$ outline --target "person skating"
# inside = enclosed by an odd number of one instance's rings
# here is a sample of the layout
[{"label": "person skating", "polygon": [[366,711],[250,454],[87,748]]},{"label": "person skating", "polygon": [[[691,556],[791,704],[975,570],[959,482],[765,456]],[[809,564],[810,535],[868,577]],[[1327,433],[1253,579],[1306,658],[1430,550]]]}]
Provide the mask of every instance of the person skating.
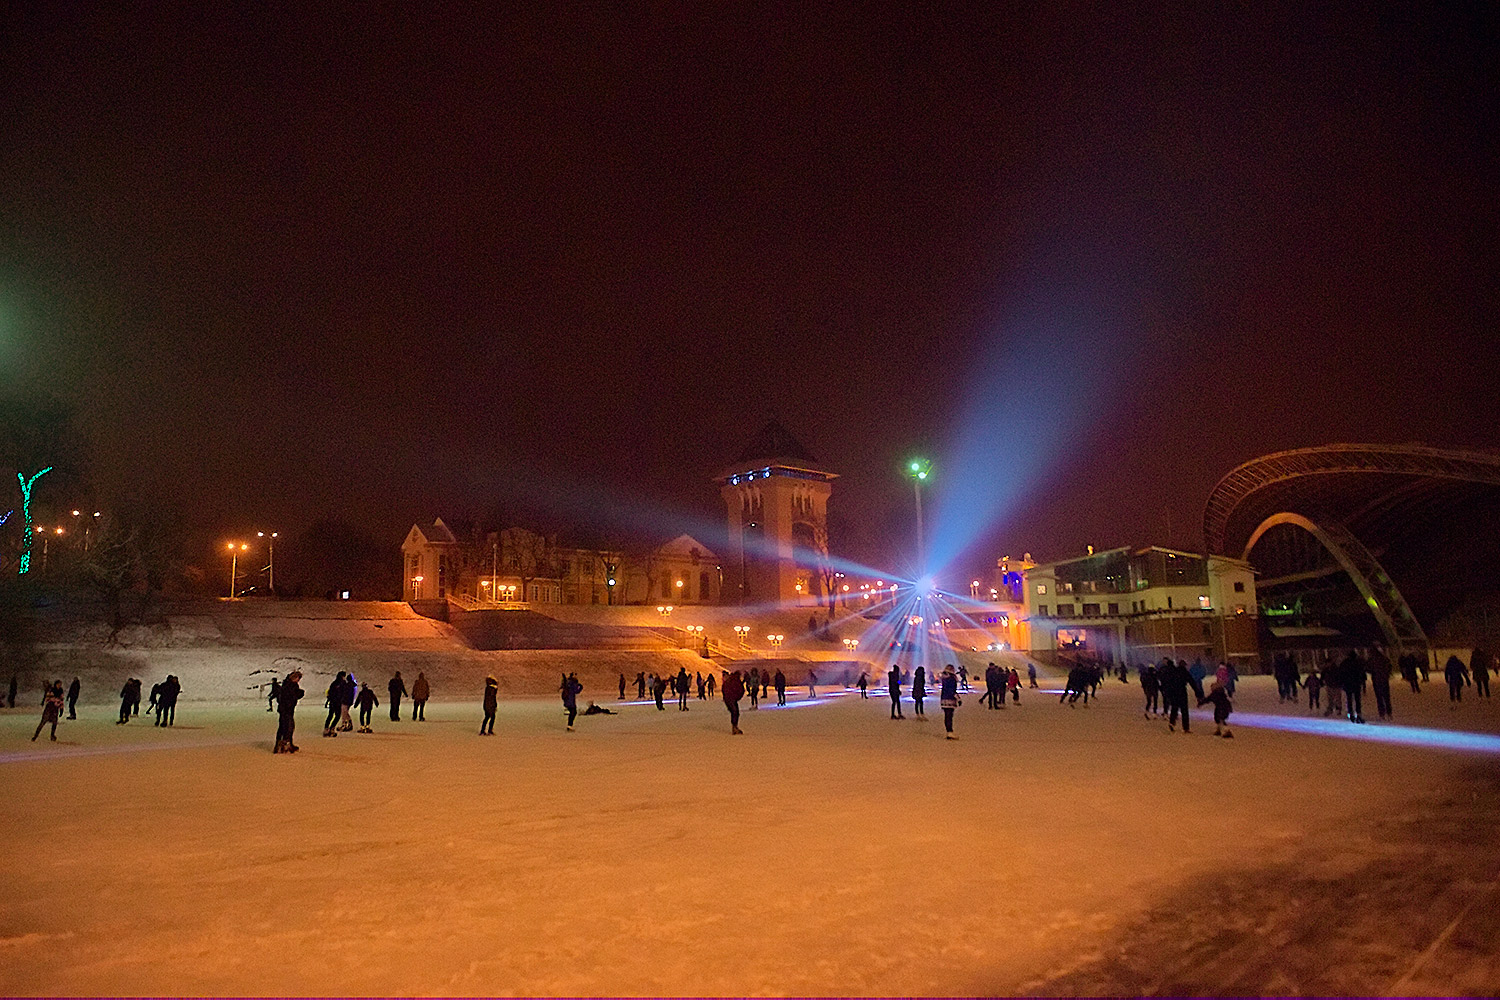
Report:
[{"label": "person skating", "polygon": [[695,672],[695,678],[696,694],[697,700],[707,700],[706,691],[707,680],[701,672]]},{"label": "person skating", "polygon": [[281,684],[278,693],[278,729],[273,753],[293,753],[299,751],[293,740],[295,725],[294,715],[298,700],[302,698],[304,693],[298,683],[302,676],[300,671],[292,670]]},{"label": "person skating", "polygon": [[813,669],[808,668],[808,686],[809,690],[808,697],[810,700],[816,698],[816,685],[818,681],[817,675]]},{"label": "person skating", "polygon": [[958,694],[958,677],[950,665],[942,673],[940,683],[940,704],[944,713],[945,739],[956,739],[953,729],[954,710],[961,704]]},{"label": "person skating", "polygon": [[904,719],[904,715],[901,710],[900,690],[901,682],[901,673],[899,665],[893,664],[888,673],[888,687],[891,704],[891,719]]},{"label": "person skating", "polygon": [[1385,720],[1393,717],[1390,693],[1390,683],[1393,665],[1383,650],[1378,647],[1372,650],[1367,664],[1372,690],[1376,701],[1378,717]]},{"label": "person skating", "polygon": [[1419,694],[1421,690],[1418,679],[1418,659],[1415,653],[1403,653],[1399,659],[1399,668],[1402,679],[1406,681],[1414,694]]},{"label": "person skating", "polygon": [[1302,682],[1302,686],[1307,690],[1309,701],[1308,706],[1310,711],[1316,711],[1321,705],[1321,691],[1323,682],[1321,673],[1315,669],[1309,671],[1307,675]]},{"label": "person skating", "polygon": [[1493,658],[1489,652],[1483,649],[1476,648],[1471,655],[1470,670],[1473,683],[1476,689],[1476,697],[1490,698],[1489,682]]},{"label": "person skating", "polygon": [[785,675],[779,667],[774,676],[774,685],[777,695],[777,704],[784,706],[786,702],[785,694],[787,681]]},{"label": "person skating", "polygon": [[[970,690],[967,668],[960,664],[956,669],[956,675],[963,690]],[[954,664],[948,664],[946,669],[951,670],[955,669]]]},{"label": "person skating", "polygon": [[336,731],[342,706],[343,688],[346,676],[345,671],[338,671],[335,678],[326,689],[325,696],[325,705],[328,711],[325,718],[323,736],[327,738],[336,736]]},{"label": "person skating", "polygon": [[768,696],[768,692],[770,681],[770,672],[765,670],[759,670],[760,696],[762,700]]},{"label": "person skating", "polygon": [[758,668],[751,668],[744,676],[743,682],[745,683],[750,701],[750,711],[758,710],[758,704],[760,697],[760,680]]},{"label": "person skating", "polygon": [[861,699],[867,700],[868,696],[867,692],[868,686],[868,677],[867,673],[862,671],[859,677],[857,684],[860,694]]},{"label": "person skating", "polygon": [[483,735],[493,735],[493,730],[497,707],[498,681],[492,676],[486,676],[483,697],[483,708],[484,716],[479,733]]},{"label": "person skating", "polygon": [[624,701],[626,697],[626,678],[623,672],[619,673],[618,688],[618,700]]},{"label": "person skating", "polygon": [[175,708],[177,697],[180,692],[180,683],[175,676],[169,674],[165,681],[153,688],[156,712],[156,720],[155,725],[163,727],[173,725],[175,721]]},{"label": "person skating", "polygon": [[1462,699],[1462,688],[1470,683],[1469,670],[1456,655],[1450,655],[1445,665],[1444,672],[1449,688],[1451,707],[1456,708]]},{"label": "person skating", "polygon": [[575,673],[569,673],[562,681],[560,693],[564,707],[567,713],[567,731],[573,731],[577,712],[577,696],[584,687],[577,679]]},{"label": "person skating", "polygon": [[1034,664],[1028,663],[1028,668],[1029,688],[1034,689],[1038,689],[1038,675]]},{"label": "person skating", "polygon": [[981,699],[981,703],[988,709],[992,710],[996,708],[997,691],[999,678],[997,665],[991,661],[987,666],[984,673],[985,692]]},{"label": "person skating", "polygon": [[1193,675],[1183,659],[1173,663],[1169,658],[1164,660],[1158,671],[1161,683],[1163,699],[1167,707],[1169,724],[1169,731],[1175,731],[1178,713],[1180,713],[1184,735],[1190,733],[1190,722],[1188,692],[1190,687],[1201,700],[1205,696],[1200,683]]},{"label": "person skating", "polygon": [[159,725],[160,717],[158,709],[162,682],[154,683],[150,690],[147,711],[148,715],[157,715],[157,722],[152,724]]},{"label": "person skating", "polygon": [[133,693],[133,679],[128,677],[120,692],[121,701],[119,717],[116,724],[126,724],[130,721]]},{"label": "person skating", "polygon": [[64,691],[60,680],[47,686],[42,708],[42,715],[31,741],[36,741],[42,729],[50,723],[50,741],[56,741],[56,733],[57,727],[65,701]]},{"label": "person skating", "polygon": [[691,680],[685,668],[681,666],[677,677],[677,696],[679,712],[689,711],[688,703]]},{"label": "person skating", "polygon": [[359,711],[359,733],[372,733],[371,718],[373,708],[379,705],[378,699],[373,690],[366,684],[361,684],[359,693],[356,699]]},{"label": "person skating", "polygon": [[741,735],[742,731],[738,726],[740,712],[739,702],[745,691],[745,684],[738,671],[732,671],[725,675],[721,689],[722,697],[730,716],[732,735]]},{"label": "person skating", "polygon": [[1366,669],[1363,661],[1355,650],[1350,650],[1341,664],[1339,674],[1344,692],[1348,721],[1356,723],[1363,723],[1362,710],[1362,695],[1366,682]]},{"label": "person skating", "polygon": [[342,698],[340,706],[339,732],[353,732],[354,726],[351,711],[357,695],[358,681],[351,671],[347,676],[342,691]]},{"label": "person skating", "polygon": [[79,678],[75,676],[68,688],[66,694],[66,703],[69,720],[76,720],[76,706],[80,696],[81,690],[81,683]]},{"label": "person skating", "polygon": [[390,721],[395,722],[400,721],[400,706],[402,698],[406,697],[408,693],[403,679],[398,669],[388,683],[389,707]]},{"label": "person skating", "polygon": [[1013,667],[1008,672],[1008,683],[1012,704],[1018,704],[1020,699],[1020,676],[1018,670]]},{"label": "person skating", "polygon": [[1155,715],[1160,715],[1159,694],[1159,681],[1157,669],[1154,665],[1147,663],[1140,668],[1139,673],[1140,684],[1145,698],[1144,716],[1148,719]]},{"label": "person skating", "polygon": [[663,700],[666,690],[667,684],[659,675],[652,674],[651,686],[652,692],[658,711],[664,711],[664,705]]},{"label": "person skating", "polygon": [[1198,703],[1199,707],[1207,703],[1212,703],[1214,707],[1215,736],[1220,736],[1231,739],[1233,735],[1227,726],[1227,720],[1232,710],[1230,695],[1227,683],[1221,684],[1216,680],[1205,697],[1200,697]]},{"label": "person skating", "polygon": [[707,697],[711,700],[715,695],[717,681],[711,671],[706,680]]},{"label": "person skating", "polygon": [[639,672],[635,681],[637,690],[637,700],[645,700],[646,694],[646,679],[644,671]]},{"label": "person skating", "polygon": [[419,671],[418,675],[412,686],[411,695],[413,703],[412,710],[412,721],[425,721],[425,706],[430,697],[430,686],[423,671]]},{"label": "person skating", "polygon": [[[926,675],[924,666],[918,665],[915,669],[912,682],[911,695],[914,706],[914,717],[925,719]],[[952,669],[950,665],[948,672]]]},{"label": "person skating", "polygon": [[281,680],[273,676],[269,687],[269,691],[267,699],[267,713],[274,712],[279,696]]}]

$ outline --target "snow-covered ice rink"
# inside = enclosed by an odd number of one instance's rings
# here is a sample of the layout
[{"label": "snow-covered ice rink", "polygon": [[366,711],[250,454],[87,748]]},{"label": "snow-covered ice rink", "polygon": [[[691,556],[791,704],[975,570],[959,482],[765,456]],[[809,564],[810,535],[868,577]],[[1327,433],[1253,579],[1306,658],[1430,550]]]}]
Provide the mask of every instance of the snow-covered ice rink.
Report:
[{"label": "snow-covered ice rink", "polygon": [[[958,741],[946,741],[935,697],[925,720],[890,721],[882,692],[852,693],[743,714],[744,737],[731,737],[723,703],[692,701],[690,713],[630,702],[614,717],[582,717],[569,735],[556,700],[503,701],[494,737],[478,737],[478,701],[430,703],[427,723],[393,722],[378,708],[373,733],[320,738],[322,690],[309,691],[298,714],[299,755],[270,754],[276,719],[259,703],[183,703],[174,729],[114,725],[112,708],[95,704],[59,730],[59,743],[28,742],[39,711],[17,708],[0,716],[0,780],[6,813],[0,869],[0,994],[696,994],[1499,993],[1500,749],[1494,740],[1448,746],[1443,733],[1500,734],[1497,705],[1470,701],[1451,712],[1440,684],[1394,697],[1408,742],[1345,738],[1357,727],[1269,728],[1308,712],[1279,706],[1269,677],[1241,684],[1233,740],[1214,739],[1208,710],[1198,709],[1190,737],[1141,717],[1139,686],[1111,681],[1088,709],[1031,691],[1004,712],[984,710],[975,691],[958,712]],[[1360,736],[1401,735],[1372,720]]]}]

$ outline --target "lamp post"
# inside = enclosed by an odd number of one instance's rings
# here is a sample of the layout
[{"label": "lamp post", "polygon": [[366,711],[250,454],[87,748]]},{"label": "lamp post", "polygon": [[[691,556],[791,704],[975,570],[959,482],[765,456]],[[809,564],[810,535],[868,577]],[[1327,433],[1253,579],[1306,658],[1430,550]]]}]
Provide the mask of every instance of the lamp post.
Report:
[{"label": "lamp post", "polygon": [[268,537],[266,533],[257,531],[257,537],[262,538],[267,538],[268,550],[268,567],[266,568],[268,575],[268,588],[274,597],[275,592],[274,587],[274,540],[279,536],[279,532],[271,532]]},{"label": "lamp post", "polygon": [[922,485],[928,478],[931,472],[931,463],[925,459],[915,458],[907,463],[907,473],[913,480],[915,503],[917,547],[917,571],[916,576],[919,580],[925,572],[925,558],[922,501]]},{"label": "lamp post", "polygon": [[739,646],[748,648],[748,633],[751,627],[747,625],[737,625],[732,628],[737,636]]},{"label": "lamp post", "polygon": [[249,547],[247,543],[241,543],[237,544],[231,541],[228,545],[228,549],[231,553],[231,571],[229,593],[230,600],[235,599],[235,590],[237,575],[237,557],[242,552],[247,552]]},{"label": "lamp post", "polygon": [[859,640],[851,638],[845,638],[843,643],[850,654],[853,654],[859,645]]},{"label": "lamp post", "polygon": [[778,652],[784,640],[784,634],[768,634],[767,639]]},{"label": "lamp post", "polygon": [[414,600],[420,599],[420,585],[424,578],[422,575],[417,575],[412,578],[413,587],[412,590]]},{"label": "lamp post", "polygon": [[658,605],[657,610],[660,616],[664,619],[669,617],[674,609],[674,605]]},{"label": "lamp post", "polygon": [[981,585],[979,580],[973,580],[971,583],[971,598],[976,600],[979,599],[980,593],[980,587]]}]

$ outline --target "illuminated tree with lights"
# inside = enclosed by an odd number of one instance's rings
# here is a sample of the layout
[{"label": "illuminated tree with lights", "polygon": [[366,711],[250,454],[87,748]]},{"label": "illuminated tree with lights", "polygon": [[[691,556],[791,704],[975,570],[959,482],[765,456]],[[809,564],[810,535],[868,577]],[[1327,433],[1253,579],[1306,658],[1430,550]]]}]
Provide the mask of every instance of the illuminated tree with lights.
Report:
[{"label": "illuminated tree with lights", "polygon": [[48,398],[0,397],[0,469],[7,469],[15,475],[20,494],[21,529],[19,575],[26,575],[31,569],[32,546],[35,534],[33,509],[38,481],[49,475],[54,489],[60,476],[65,480],[77,475],[82,442],[74,426],[72,411],[58,401]]}]

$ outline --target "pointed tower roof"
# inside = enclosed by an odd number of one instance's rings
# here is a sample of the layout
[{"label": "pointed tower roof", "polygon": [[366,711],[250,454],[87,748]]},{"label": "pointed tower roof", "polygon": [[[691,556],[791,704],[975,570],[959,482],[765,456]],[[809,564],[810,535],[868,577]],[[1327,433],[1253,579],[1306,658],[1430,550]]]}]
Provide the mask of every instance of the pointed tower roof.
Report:
[{"label": "pointed tower roof", "polygon": [[737,464],[749,463],[758,461],[791,460],[802,463],[817,463],[813,455],[783,426],[773,418],[767,422],[761,430],[748,444],[737,460]]},{"label": "pointed tower roof", "polygon": [[718,481],[737,484],[744,478],[749,479],[763,478],[775,474],[815,480],[831,480],[837,475],[820,468],[816,459],[790,432],[777,421],[772,418],[747,445],[734,465],[720,473]]}]

